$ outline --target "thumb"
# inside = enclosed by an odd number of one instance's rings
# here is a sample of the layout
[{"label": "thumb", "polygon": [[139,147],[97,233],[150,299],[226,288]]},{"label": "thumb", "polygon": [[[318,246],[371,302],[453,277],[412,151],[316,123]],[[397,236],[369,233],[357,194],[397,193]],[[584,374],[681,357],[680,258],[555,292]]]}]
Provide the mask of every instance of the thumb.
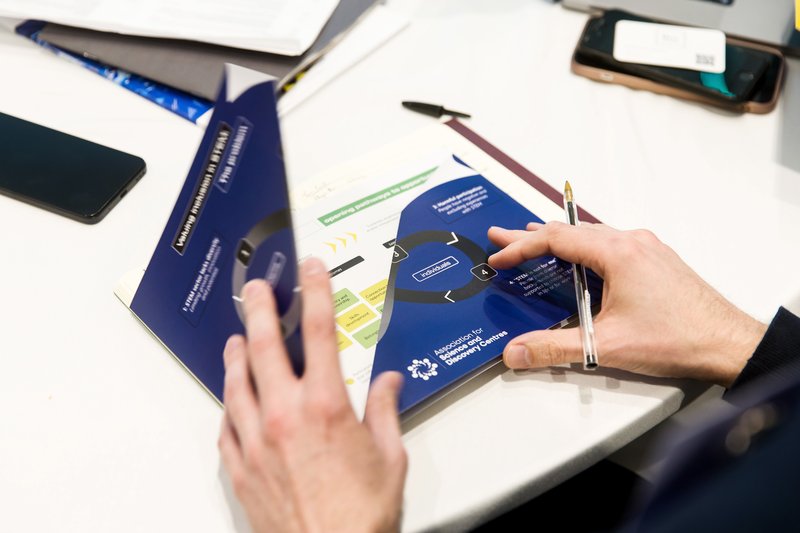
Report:
[{"label": "thumb", "polygon": [[542,330],[529,332],[511,340],[504,350],[503,355],[503,361],[508,368],[516,369],[539,368],[583,361],[583,352],[579,328],[570,328],[568,329]]},{"label": "thumb", "polygon": [[399,453],[403,453],[403,449],[398,410],[398,396],[403,384],[403,376],[398,372],[384,372],[378,376],[370,388],[366,406],[364,422],[372,434],[376,443],[386,454],[393,455]]}]

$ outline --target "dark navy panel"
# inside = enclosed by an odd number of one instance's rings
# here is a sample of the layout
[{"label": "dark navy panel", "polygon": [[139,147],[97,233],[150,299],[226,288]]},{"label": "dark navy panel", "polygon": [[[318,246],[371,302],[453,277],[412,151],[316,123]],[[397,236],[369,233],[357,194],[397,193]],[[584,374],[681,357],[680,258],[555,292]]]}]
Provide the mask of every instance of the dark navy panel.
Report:
[{"label": "dark navy panel", "polygon": [[[231,334],[245,332],[233,299],[241,288],[236,286],[235,264],[242,264],[243,280],[267,276],[275,261],[271,259],[277,250],[280,266],[275,289],[281,313],[289,309],[297,282],[297,260],[290,222],[286,216],[271,217],[289,224],[274,231],[258,230],[259,223],[281,211],[288,213],[289,204],[273,82],[263,82],[250,87],[231,102],[226,101],[228,80],[223,84],[214,113],[171,215],[132,303],[132,310],[218,400],[222,400],[224,373],[222,353],[226,340]],[[287,343],[295,348],[292,354],[295,370],[303,371],[299,338],[290,338]],[[252,243],[245,241],[248,235],[261,239],[269,234],[265,241]]]}]

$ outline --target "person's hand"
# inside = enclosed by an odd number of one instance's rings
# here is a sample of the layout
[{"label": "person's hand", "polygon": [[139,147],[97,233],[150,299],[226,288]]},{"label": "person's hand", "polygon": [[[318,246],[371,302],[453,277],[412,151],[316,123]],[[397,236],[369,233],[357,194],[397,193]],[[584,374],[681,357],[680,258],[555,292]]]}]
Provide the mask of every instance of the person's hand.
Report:
[{"label": "person's hand", "polygon": [[[601,366],[614,367],[651,376],[692,378],[730,386],[741,371],[765,333],[766,327],[732,305],[685,264],[675,252],[646,230],[619,231],[604,225],[583,223],[578,227],[556,222],[528,224],[527,230],[510,230],[494,227],[488,231],[490,241],[504,249],[488,258],[492,267],[502,269],[511,268],[526,260],[549,254],[590,268],[604,279],[601,310],[594,322],[599,362]],[[531,331],[510,341],[502,356],[507,367],[519,369],[549,366],[582,361],[583,355],[579,329]]]},{"label": "person's hand", "polygon": [[370,390],[364,422],[359,422],[351,407],[340,370],[329,276],[319,259],[308,259],[301,267],[303,306],[302,326],[305,358],[305,373],[299,378],[294,374],[283,343],[273,292],[262,280],[248,282],[243,291],[247,339],[237,335],[229,339],[224,352],[226,371],[224,392],[225,414],[219,442],[222,458],[235,490],[255,531],[378,532],[398,530],[407,460],[401,437],[397,408],[397,396],[402,383],[402,374],[387,372],[378,378]]}]

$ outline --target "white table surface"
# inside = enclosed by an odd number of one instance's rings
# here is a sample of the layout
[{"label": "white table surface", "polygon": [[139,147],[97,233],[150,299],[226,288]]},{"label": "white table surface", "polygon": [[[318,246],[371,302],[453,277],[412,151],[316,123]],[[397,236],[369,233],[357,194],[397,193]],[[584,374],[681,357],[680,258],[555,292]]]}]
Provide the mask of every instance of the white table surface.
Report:
[{"label": "white table surface", "polygon": [[[11,531],[246,531],[242,510],[232,500],[215,445],[222,411],[112,295],[121,274],[148,261],[202,135],[201,129],[5,30],[0,31],[0,110],[142,156],[148,163],[148,174],[98,226],[86,226],[0,196],[0,529]],[[429,124],[431,119],[400,108],[401,99],[436,102],[474,114],[468,125],[555,187],[569,178],[581,203],[603,221],[622,228],[645,227],[654,230],[731,301],[766,322],[779,305],[800,303],[800,80],[791,76],[779,108],[766,116],[735,116],[661,96],[592,82],[569,73],[570,56],[586,17],[541,0],[393,1],[412,20],[408,28],[283,118],[283,133],[288,170],[294,183]],[[605,371],[590,376],[564,369],[522,373],[493,371],[404,427],[410,459],[403,529],[463,529],[548,488],[634,439],[676,410],[684,394],[676,385]]]}]

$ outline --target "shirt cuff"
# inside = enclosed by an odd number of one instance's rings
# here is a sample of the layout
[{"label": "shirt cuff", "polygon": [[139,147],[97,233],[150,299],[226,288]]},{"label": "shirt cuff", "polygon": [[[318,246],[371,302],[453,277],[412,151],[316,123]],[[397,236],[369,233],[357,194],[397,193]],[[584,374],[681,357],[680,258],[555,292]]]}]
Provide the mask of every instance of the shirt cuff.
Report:
[{"label": "shirt cuff", "polygon": [[800,317],[794,315],[782,306],[776,314],[769,326],[763,338],[739,375],[729,389],[731,391],[741,388],[767,375],[778,377],[791,377],[798,372],[798,365],[792,363],[800,362]]}]

